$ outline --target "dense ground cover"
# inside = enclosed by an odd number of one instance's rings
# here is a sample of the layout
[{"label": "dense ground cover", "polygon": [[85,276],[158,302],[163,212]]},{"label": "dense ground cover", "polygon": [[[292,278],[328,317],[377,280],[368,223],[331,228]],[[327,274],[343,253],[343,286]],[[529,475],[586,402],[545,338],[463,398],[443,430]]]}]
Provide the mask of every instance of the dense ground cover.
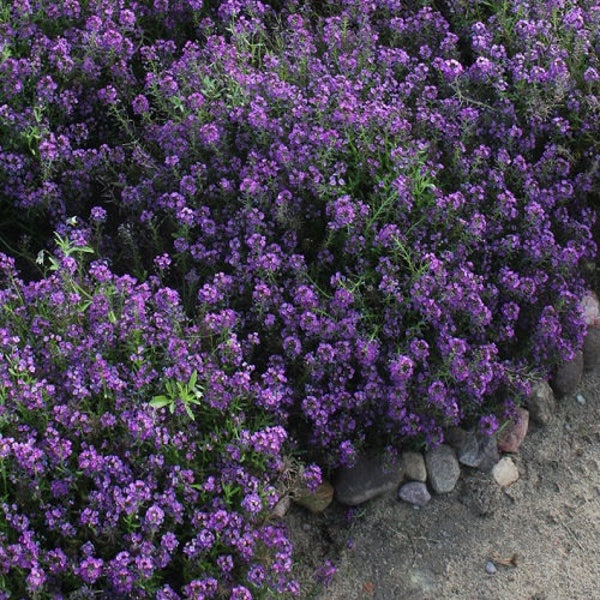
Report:
[{"label": "dense ground cover", "polygon": [[350,463],[360,449],[441,442],[444,427],[459,423],[493,433],[526,394],[532,373],[543,376],[581,345],[583,326],[577,305],[586,286],[584,266],[596,257],[593,230],[598,194],[600,7],[593,1],[532,3],[355,1],[333,2],[28,0],[0,3],[0,171],[2,262],[0,451],[4,521],[0,527],[0,589],[14,596],[57,597],[103,589],[111,597],[248,597],[296,590],[289,576],[291,549],[283,528],[268,517],[285,483],[287,456],[302,455],[312,486],[320,480],[320,469]]}]

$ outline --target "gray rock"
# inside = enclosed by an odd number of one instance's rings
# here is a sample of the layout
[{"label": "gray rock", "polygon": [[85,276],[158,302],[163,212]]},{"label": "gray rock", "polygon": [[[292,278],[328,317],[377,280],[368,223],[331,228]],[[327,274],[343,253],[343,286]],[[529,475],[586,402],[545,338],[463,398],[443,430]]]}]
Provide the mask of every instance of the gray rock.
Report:
[{"label": "gray rock", "polygon": [[485,569],[488,574],[492,575],[496,573],[497,571],[497,569],[494,563],[490,561],[489,560],[486,564]]},{"label": "gray rock", "polygon": [[463,443],[456,448],[457,456],[460,463],[470,467],[477,467],[481,461],[479,440],[477,434],[474,432],[469,432],[465,438]]},{"label": "gray rock", "polygon": [[441,445],[426,452],[425,458],[429,481],[434,492],[439,494],[452,492],[460,476],[460,467],[454,451],[449,445],[441,444]]},{"label": "gray rock", "polygon": [[490,471],[499,459],[496,436],[489,436],[473,432],[467,432],[467,435],[463,437],[462,443],[456,447],[457,456],[460,463],[486,472]]},{"label": "gray rock", "polygon": [[400,463],[404,473],[404,477],[406,480],[413,481],[425,482],[427,478],[427,474],[425,462],[423,455],[418,452],[413,452],[407,451],[402,453],[400,460]]},{"label": "gray rock", "polygon": [[341,503],[350,506],[355,506],[363,503],[377,496],[396,490],[405,476],[399,460],[396,464],[391,464],[385,456],[369,457],[364,455],[359,457],[355,465],[351,468],[340,468],[334,483],[337,500]]},{"label": "gray rock", "polygon": [[445,443],[447,444],[456,450],[464,444],[465,444],[469,436],[469,432],[459,427],[450,427],[445,433]]},{"label": "gray rock", "polygon": [[480,443],[482,459],[477,468],[481,471],[487,473],[491,472],[492,468],[496,464],[500,457],[498,449],[497,439],[496,434],[492,436],[482,436],[483,439]]},{"label": "gray rock", "polygon": [[527,401],[527,404],[531,419],[539,425],[545,426],[549,424],[552,420],[555,412],[556,406],[553,390],[548,383],[544,381],[538,381],[532,387],[531,393]]},{"label": "gray rock", "polygon": [[589,326],[584,341],[583,350],[584,371],[596,371],[600,370],[600,328],[597,324],[596,326]]},{"label": "gray rock", "polygon": [[557,369],[551,382],[551,385],[557,397],[561,397],[573,394],[576,390],[581,380],[583,373],[583,352],[578,351],[573,359],[565,362]]},{"label": "gray rock", "polygon": [[431,500],[431,496],[428,491],[425,483],[418,481],[411,481],[401,486],[398,493],[398,497],[399,499],[416,506],[424,506]]}]

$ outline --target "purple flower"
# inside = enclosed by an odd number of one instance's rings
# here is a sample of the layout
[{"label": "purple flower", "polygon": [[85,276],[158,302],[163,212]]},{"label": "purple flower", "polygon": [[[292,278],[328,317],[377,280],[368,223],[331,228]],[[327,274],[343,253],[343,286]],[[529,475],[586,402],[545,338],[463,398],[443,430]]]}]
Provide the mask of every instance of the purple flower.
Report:
[{"label": "purple flower", "polygon": [[90,217],[92,221],[96,224],[100,224],[105,222],[107,216],[107,212],[104,208],[99,206],[96,206],[91,209],[90,213]]},{"label": "purple flower", "polygon": [[448,82],[452,82],[456,80],[463,72],[463,67],[460,62],[454,59],[447,59],[445,60],[438,57],[434,59],[433,63],[436,68],[440,70],[444,78]]},{"label": "purple flower", "polygon": [[140,94],[133,99],[132,104],[133,112],[138,115],[144,114],[149,112],[150,107],[149,102],[146,96]]},{"label": "purple flower", "polygon": [[184,597],[188,600],[203,600],[207,598],[212,598],[218,589],[218,583],[216,579],[212,578],[208,578],[204,579],[195,579],[185,586],[183,590],[185,595]]},{"label": "purple flower", "polygon": [[151,528],[158,528],[163,522],[165,517],[165,513],[160,507],[156,505],[151,505],[146,512],[145,519],[146,524]]},{"label": "purple flower", "polygon": [[230,597],[231,600],[252,600],[253,596],[247,588],[243,586],[233,586]]},{"label": "purple flower", "polygon": [[344,195],[335,200],[328,209],[330,220],[327,226],[334,231],[346,228],[354,222],[357,216],[355,205],[350,196]]},{"label": "purple flower", "polygon": [[34,593],[40,590],[43,586],[47,579],[45,571],[37,565],[33,565],[26,579],[27,584],[27,588],[30,593]]},{"label": "purple flower", "polygon": [[337,571],[337,569],[331,561],[328,558],[318,569],[315,574],[315,579],[327,587],[332,581],[334,576]]},{"label": "purple flower", "polygon": [[593,67],[589,67],[584,71],[583,75],[583,79],[588,83],[592,83],[600,80],[600,75],[597,69]]},{"label": "purple flower", "polygon": [[303,469],[302,474],[302,479],[306,484],[309,490],[313,491],[314,493],[321,483],[322,483],[323,479],[321,470],[319,466],[312,464],[314,465],[309,465]]},{"label": "purple flower", "polygon": [[357,458],[357,453],[356,449],[352,443],[348,440],[344,440],[339,446],[340,458],[340,462],[341,464],[349,467],[353,466]]},{"label": "purple flower", "polygon": [[181,596],[174,591],[169,585],[164,585],[161,589],[157,591],[156,600],[181,600]]},{"label": "purple flower", "polygon": [[104,563],[102,559],[89,556],[79,563],[80,564],[75,571],[78,576],[86,583],[93,584],[103,575],[103,569]]},{"label": "purple flower", "polygon": [[167,552],[172,553],[176,549],[179,544],[178,540],[173,532],[168,532],[162,536],[160,544]]},{"label": "purple flower", "polygon": [[412,376],[414,371],[414,364],[411,358],[405,355],[399,355],[390,362],[390,375],[393,382],[397,384],[402,384],[409,380]]},{"label": "purple flower", "polygon": [[248,512],[252,514],[257,514],[261,512],[262,508],[262,501],[260,497],[256,494],[252,493],[245,496],[241,503],[242,508]]},{"label": "purple flower", "polygon": [[144,555],[140,556],[136,556],[134,560],[136,568],[141,577],[145,579],[150,579],[155,572],[155,567],[153,559],[150,556]]},{"label": "purple flower", "polygon": [[47,559],[48,571],[53,575],[58,575],[62,573],[66,570],[68,560],[66,555],[61,549],[57,548],[57,549],[50,550],[47,554]]},{"label": "purple flower", "polygon": [[232,555],[222,555],[217,558],[217,565],[220,569],[222,573],[226,574],[232,572],[234,568],[234,561]]},{"label": "purple flower", "polygon": [[166,271],[170,266],[172,261],[167,253],[161,255],[154,258],[154,264],[159,271]]},{"label": "purple flower", "polygon": [[258,587],[262,586],[265,580],[265,570],[263,566],[258,564],[253,564],[248,570],[247,577],[248,581],[252,584]]},{"label": "purple flower", "polygon": [[487,435],[492,435],[499,429],[499,424],[496,416],[492,415],[488,415],[480,418],[479,423],[479,431]]}]

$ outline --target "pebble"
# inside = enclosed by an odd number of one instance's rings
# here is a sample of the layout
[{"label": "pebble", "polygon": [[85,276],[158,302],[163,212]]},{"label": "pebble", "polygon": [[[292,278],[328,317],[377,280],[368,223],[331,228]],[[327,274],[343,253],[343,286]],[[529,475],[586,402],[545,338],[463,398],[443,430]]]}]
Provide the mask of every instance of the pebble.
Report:
[{"label": "pebble", "polygon": [[501,452],[510,453],[515,453],[521,445],[527,433],[529,420],[529,412],[522,408],[516,408],[517,414],[516,420],[503,431],[498,440],[498,448]]},{"label": "pebble", "polygon": [[291,500],[289,496],[283,496],[276,504],[272,510],[273,517],[278,518],[283,518],[288,512],[291,505]]},{"label": "pebble", "polygon": [[582,348],[583,354],[584,370],[589,372],[592,371],[598,371],[600,367],[600,328],[596,323],[596,325],[588,327],[584,340],[583,349]]},{"label": "pebble", "polygon": [[600,302],[597,295],[592,291],[587,291],[581,299],[580,305],[586,325],[591,326],[600,326]]},{"label": "pebble", "polygon": [[578,395],[577,393],[576,399],[577,403],[583,406],[584,404],[585,406],[586,401],[585,397],[580,393]]},{"label": "pebble", "polygon": [[424,482],[412,481],[401,486],[398,493],[398,498],[415,506],[425,506],[431,499],[431,497]]},{"label": "pebble", "polygon": [[527,404],[531,419],[539,425],[544,426],[548,425],[552,421],[555,411],[556,405],[553,391],[549,384],[545,381],[541,380],[535,383],[532,387],[531,392],[527,400]]},{"label": "pebble", "polygon": [[582,378],[584,365],[583,353],[579,350],[571,361],[564,362],[557,370],[552,379],[551,384],[558,398],[573,394],[576,390]]},{"label": "pebble", "polygon": [[459,427],[450,427],[445,433],[445,443],[446,443],[456,450],[458,450],[461,446],[465,444],[469,436],[469,432]]},{"label": "pebble", "polygon": [[496,573],[497,571],[497,569],[494,563],[490,561],[488,561],[485,566],[485,569],[487,573],[491,575]]},{"label": "pebble", "polygon": [[322,512],[330,505],[333,500],[334,492],[334,488],[328,481],[324,480],[317,488],[314,492],[309,490],[307,486],[300,484],[295,487],[292,492],[292,500],[297,504],[309,510],[313,513],[318,513]]},{"label": "pebble", "polygon": [[372,457],[362,455],[357,460],[356,464],[351,468],[343,468],[338,472],[335,482],[335,491],[336,497],[339,502],[348,506],[356,506],[385,493],[395,491],[404,478],[403,468],[399,462],[392,464],[384,455]]},{"label": "pebble", "polygon": [[488,436],[472,432],[467,432],[467,434],[456,447],[457,456],[460,463],[470,467],[477,468],[482,471],[487,472],[491,470],[493,466],[499,459],[497,444],[497,439],[493,436]]},{"label": "pebble", "polygon": [[449,445],[442,444],[426,452],[425,459],[429,481],[434,492],[439,494],[451,492],[455,487],[460,475],[460,467],[454,451]]},{"label": "pebble", "polygon": [[412,451],[407,451],[402,453],[400,461],[401,461],[401,465],[404,472],[404,479],[411,481],[416,481],[425,482],[427,478],[427,474],[425,462],[423,455],[421,453]]},{"label": "pebble", "polygon": [[503,457],[494,467],[492,471],[492,475],[495,481],[502,487],[507,487],[516,482],[519,478],[519,473],[517,467],[510,457]]}]

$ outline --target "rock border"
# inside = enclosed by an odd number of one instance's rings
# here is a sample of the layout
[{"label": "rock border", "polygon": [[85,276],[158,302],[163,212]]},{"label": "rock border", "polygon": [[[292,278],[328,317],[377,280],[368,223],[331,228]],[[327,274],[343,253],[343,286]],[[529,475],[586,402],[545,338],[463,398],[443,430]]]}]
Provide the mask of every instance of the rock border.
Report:
[{"label": "rock border", "polygon": [[[518,468],[512,458],[517,453],[527,434],[530,419],[542,428],[551,422],[556,411],[556,400],[575,394],[584,373],[600,369],[600,302],[594,292],[588,292],[580,303],[587,328],[582,349],[576,352],[572,359],[561,364],[547,381],[535,380],[525,407],[518,407],[515,419],[505,425],[501,432],[490,436],[460,428],[452,428],[446,432],[445,443],[424,452],[405,451],[393,462],[385,455],[360,455],[352,468],[339,468],[332,482],[324,481],[315,494],[297,491],[290,499],[314,513],[322,512],[336,499],[340,504],[353,507],[379,496],[393,492],[399,500],[420,507],[427,505],[434,495],[451,493],[460,480],[465,468],[476,471],[493,481],[503,490],[515,483],[519,478]],[[282,517],[286,513],[278,506],[277,516]]]}]

